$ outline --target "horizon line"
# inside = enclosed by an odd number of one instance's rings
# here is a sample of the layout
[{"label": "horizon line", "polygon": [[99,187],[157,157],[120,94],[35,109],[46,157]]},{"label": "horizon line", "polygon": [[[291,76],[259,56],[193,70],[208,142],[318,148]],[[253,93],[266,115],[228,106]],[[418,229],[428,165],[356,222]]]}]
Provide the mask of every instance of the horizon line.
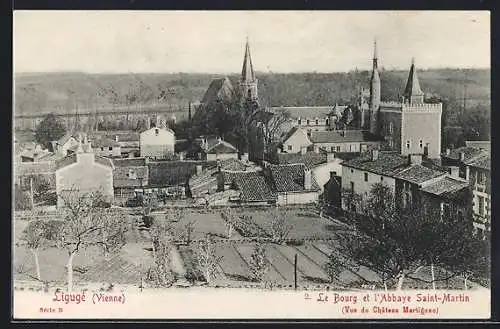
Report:
[{"label": "horizon line", "polygon": [[[19,74],[54,74],[75,73],[95,75],[115,75],[138,74],[147,74],[156,75],[165,74],[197,74],[208,75],[212,74],[217,75],[241,75],[241,72],[236,71],[234,72],[229,72],[189,71],[141,71],[99,71],[99,72],[79,70],[55,70],[53,71],[21,71],[13,72],[14,75]],[[306,73],[321,74],[349,73],[357,70],[361,72],[366,71],[371,71],[371,68],[352,68],[354,69],[339,71],[319,71],[315,70],[305,71],[275,71],[271,70],[265,71],[257,70],[254,72],[261,74],[302,74]],[[434,67],[417,68],[418,71],[441,70],[464,70],[468,69],[485,70],[491,70],[491,67],[479,66],[432,66]],[[382,66],[378,70],[393,71],[397,72],[400,71],[409,71],[409,68],[389,68]]]}]

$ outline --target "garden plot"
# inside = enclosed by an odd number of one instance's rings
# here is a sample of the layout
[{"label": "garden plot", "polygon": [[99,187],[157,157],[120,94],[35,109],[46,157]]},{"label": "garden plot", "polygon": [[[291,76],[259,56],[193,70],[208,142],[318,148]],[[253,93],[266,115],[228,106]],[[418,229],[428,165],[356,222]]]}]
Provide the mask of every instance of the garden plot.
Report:
[{"label": "garden plot", "polygon": [[[317,215],[309,211],[299,210],[292,209],[288,211],[288,224],[293,225],[288,238],[295,239],[329,239],[334,237],[334,232],[336,229],[340,229],[340,226],[333,223],[327,219],[321,218]],[[253,211],[249,211],[241,212],[252,216],[253,222],[268,233],[270,233],[272,220],[268,211],[255,210]]]},{"label": "garden plot", "polygon": [[328,283],[328,277],[325,272],[321,264],[316,262],[307,255],[301,252],[294,247],[288,246],[275,246],[292,264],[294,261],[295,255],[297,255],[297,266],[299,274],[301,279],[311,282],[324,283]]},{"label": "garden plot", "polygon": [[[256,244],[239,244],[235,246],[239,254],[248,262],[246,263],[250,262],[251,256],[253,252],[255,245]],[[285,276],[284,276],[279,272],[277,270],[274,266],[270,266],[270,267],[264,278],[264,281],[277,282],[281,282],[287,279],[286,278]]]}]

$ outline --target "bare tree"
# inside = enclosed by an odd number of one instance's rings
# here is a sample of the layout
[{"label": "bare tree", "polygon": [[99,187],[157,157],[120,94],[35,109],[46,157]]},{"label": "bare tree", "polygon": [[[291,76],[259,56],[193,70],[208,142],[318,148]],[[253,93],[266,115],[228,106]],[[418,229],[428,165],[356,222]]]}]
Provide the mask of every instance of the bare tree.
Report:
[{"label": "bare tree", "polygon": [[35,261],[37,280],[42,281],[41,277],[39,259],[38,254],[40,249],[44,247],[46,240],[44,235],[45,229],[45,225],[44,221],[40,220],[31,220],[23,232],[23,234],[20,239],[25,242],[26,247],[30,250],[34,257]]},{"label": "bare tree", "polygon": [[62,225],[58,238],[59,242],[68,252],[67,271],[68,291],[71,291],[73,287],[73,260],[75,255],[84,248],[95,246],[100,247],[106,255],[110,253],[119,251],[125,243],[125,235],[127,228],[126,223],[121,216],[116,216],[102,208],[103,200],[103,195],[99,192],[93,192],[82,194],[77,190],[74,189],[61,195],[64,205],[65,216]]},{"label": "bare tree", "polygon": [[225,226],[225,233],[227,238],[230,239],[234,230],[235,225],[238,218],[236,214],[234,212],[229,206],[221,211],[221,218],[223,219]]},{"label": "bare tree", "polygon": [[148,279],[156,286],[162,286],[160,287],[170,286],[175,280],[171,264],[171,251],[173,244],[173,236],[172,229],[167,221],[154,220],[150,230],[150,234],[152,242],[153,256],[155,265],[148,271]]},{"label": "bare tree", "polygon": [[188,245],[189,246],[192,240],[192,233],[194,232],[195,224],[196,226],[196,221],[190,221],[183,225],[183,239],[187,246]]},{"label": "bare tree", "polygon": [[279,109],[273,112],[270,112],[264,109],[262,109],[258,116],[258,120],[262,123],[263,127],[263,132],[265,144],[268,146],[274,144],[279,136],[279,133],[285,123],[289,121],[291,117],[289,111],[283,108],[284,109]]},{"label": "bare tree", "polygon": [[196,257],[198,264],[204,275],[206,281],[210,284],[215,273],[219,265],[223,258],[222,256],[217,256],[215,243],[210,235],[206,235],[205,239],[199,242],[199,246],[196,252]]},{"label": "bare tree", "polygon": [[284,210],[278,208],[274,208],[270,213],[271,219],[271,232],[272,240],[276,243],[284,243],[287,238],[288,238],[290,233],[293,228],[293,226],[287,222],[287,212]]},{"label": "bare tree", "polygon": [[252,277],[255,281],[259,282],[263,280],[264,276],[268,271],[270,267],[270,262],[267,256],[265,246],[262,244],[258,243],[255,247],[251,256],[249,263],[249,267]]}]

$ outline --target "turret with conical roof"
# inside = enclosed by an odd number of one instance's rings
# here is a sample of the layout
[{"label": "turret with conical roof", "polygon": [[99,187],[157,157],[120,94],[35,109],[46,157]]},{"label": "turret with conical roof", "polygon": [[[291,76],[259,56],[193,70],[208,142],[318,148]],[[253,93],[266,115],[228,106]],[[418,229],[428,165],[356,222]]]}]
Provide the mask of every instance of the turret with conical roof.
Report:
[{"label": "turret with conical roof", "polygon": [[415,66],[415,61],[413,57],[412,59],[411,66],[406,86],[403,94],[404,102],[411,104],[419,104],[424,103],[424,94],[421,89],[418,77]]},{"label": "turret with conical roof", "polygon": [[378,134],[378,113],[380,105],[381,99],[381,85],[380,78],[378,70],[378,63],[377,44],[375,39],[374,44],[374,48],[373,63],[372,74],[370,82],[370,99],[369,103],[370,115],[370,132],[374,134]]},{"label": "turret with conical roof", "polygon": [[258,99],[257,79],[256,79],[251,58],[249,43],[247,36],[243,65],[241,77],[240,82],[240,89],[243,99],[257,101]]}]

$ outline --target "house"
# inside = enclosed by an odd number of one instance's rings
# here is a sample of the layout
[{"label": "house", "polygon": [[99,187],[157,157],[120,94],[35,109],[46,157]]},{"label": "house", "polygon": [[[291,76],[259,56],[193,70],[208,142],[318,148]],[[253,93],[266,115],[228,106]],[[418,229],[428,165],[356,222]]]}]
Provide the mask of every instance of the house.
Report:
[{"label": "house", "polygon": [[171,129],[162,127],[154,127],[145,131],[140,134],[140,157],[146,157],[156,159],[165,159],[170,157],[174,154],[175,138],[175,133]]},{"label": "house", "polygon": [[118,131],[105,131],[93,132],[91,138],[92,140],[96,140],[103,139],[113,140],[120,145],[120,152],[125,155],[140,156],[140,132],[130,131],[116,130]]},{"label": "house", "polygon": [[107,202],[112,202],[114,194],[113,181],[113,172],[114,166],[110,159],[96,155],[92,151],[91,144],[86,141],[83,144],[79,142],[79,147],[75,153],[71,154],[56,162],[56,169],[55,173],[56,179],[57,205],[59,207],[64,206],[64,198],[69,193],[76,193],[79,195],[84,195],[94,192],[100,192]]},{"label": "house", "polygon": [[307,148],[312,146],[320,148],[330,152],[353,153],[358,153],[380,147],[381,142],[377,137],[366,131],[358,130],[351,130],[317,131],[307,132],[300,127],[293,127],[283,140],[282,146],[283,152],[293,153],[298,152],[303,148]]},{"label": "house", "polygon": [[211,165],[203,161],[174,161],[148,161],[147,164],[149,172],[148,184],[144,189],[144,193],[156,193],[165,194],[170,196],[182,198],[186,197],[186,191],[191,177],[197,173],[197,170],[202,170],[209,165]]},{"label": "house", "polygon": [[[418,154],[403,156],[396,152],[389,152],[373,150],[342,164],[342,193],[347,195],[353,193],[357,195],[363,200],[367,200],[374,184],[381,183],[389,187],[394,193],[397,205],[404,207],[420,202],[428,206],[438,207],[442,210],[454,203],[461,203],[461,200],[449,197],[459,190],[461,194],[468,189],[468,182],[459,177],[457,172],[453,174],[448,173],[445,168],[437,166],[431,161]],[[358,211],[359,204],[344,197],[342,201],[342,209]]]},{"label": "house", "polygon": [[105,138],[96,139],[92,141],[92,145],[94,153],[101,156],[110,157],[120,157],[121,155],[121,145],[114,139],[112,139],[104,137]]},{"label": "house", "polygon": [[231,159],[238,159],[238,149],[231,144],[219,138],[204,138],[201,146],[202,150],[201,155],[203,160],[210,161],[224,160]]},{"label": "house", "polygon": [[143,191],[141,190],[149,184],[149,169],[145,158],[124,158],[122,159],[113,159],[114,170],[113,171],[113,179],[114,195],[115,201],[124,202],[129,199],[135,197],[138,192]]},{"label": "house", "polygon": [[251,167],[250,163],[245,163],[237,159],[226,159],[228,160],[223,160],[213,163],[207,163],[204,169],[201,164],[197,164],[195,173],[189,180],[189,192],[192,198],[202,198],[209,194],[212,194],[225,189],[220,185],[221,179],[221,172],[226,171],[245,171]]},{"label": "house", "polygon": [[487,151],[491,151],[491,141],[465,141],[466,147],[472,147],[485,150]]},{"label": "house", "polygon": [[62,137],[56,141],[51,141],[52,152],[56,153],[62,156],[64,156],[68,155],[68,151],[69,149],[77,147],[79,138],[78,139],[70,134],[67,134]]},{"label": "house", "polygon": [[264,205],[275,204],[277,200],[277,193],[272,188],[270,184],[266,181],[266,177],[259,171],[243,171],[239,172],[232,172],[231,179],[233,189],[239,192],[237,196],[232,197],[230,200],[241,204],[252,205]]},{"label": "house", "polygon": [[489,231],[491,228],[491,153],[489,149],[476,147],[477,144],[471,144],[475,146],[468,146],[457,148],[452,150],[448,149],[442,156],[442,164],[448,167],[450,171],[457,171],[460,177],[468,181],[471,187],[473,195],[472,208],[473,211],[474,225],[479,231]]},{"label": "house", "polygon": [[335,152],[327,152],[319,148],[315,148],[315,151],[305,151],[302,153],[283,153],[279,152],[277,155],[277,164],[302,164],[311,169],[314,176],[322,192],[324,191],[325,186],[330,180],[332,176],[336,176],[341,174],[343,159],[336,157]]},{"label": "house", "polygon": [[311,169],[302,164],[289,164],[285,165],[269,165],[264,169],[273,190],[277,195],[277,204],[280,205],[303,204],[314,203],[318,201],[321,190],[312,173]]}]

